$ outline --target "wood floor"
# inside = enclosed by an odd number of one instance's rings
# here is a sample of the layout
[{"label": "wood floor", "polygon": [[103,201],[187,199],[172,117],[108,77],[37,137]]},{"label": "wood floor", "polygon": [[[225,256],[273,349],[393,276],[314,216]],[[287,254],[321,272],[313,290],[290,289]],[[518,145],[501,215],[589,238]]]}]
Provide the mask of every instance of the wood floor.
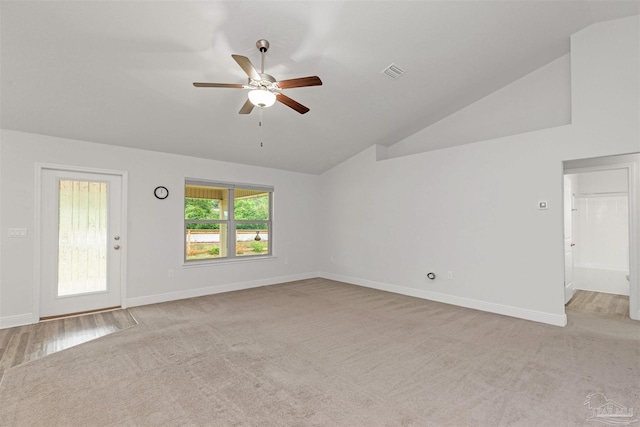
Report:
[{"label": "wood floor", "polygon": [[592,314],[604,317],[629,318],[629,296],[617,295],[605,293],[577,290],[572,298],[566,306],[568,312],[576,312]]},{"label": "wood floor", "polygon": [[127,310],[119,309],[117,310],[107,311],[45,321],[36,324],[0,330],[0,379],[7,369],[45,356],[65,349],[127,328],[138,324]]}]

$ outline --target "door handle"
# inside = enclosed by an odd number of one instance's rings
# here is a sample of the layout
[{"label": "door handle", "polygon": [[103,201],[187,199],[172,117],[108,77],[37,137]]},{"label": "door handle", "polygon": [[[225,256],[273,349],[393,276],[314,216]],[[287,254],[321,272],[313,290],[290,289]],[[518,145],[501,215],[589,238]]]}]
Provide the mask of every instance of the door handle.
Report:
[{"label": "door handle", "polygon": [[119,250],[120,249],[120,245],[115,245],[114,248],[115,250]]},{"label": "door handle", "polygon": [[570,245],[571,247],[575,246],[575,243],[573,243]]},{"label": "door handle", "polygon": [[116,239],[116,241],[120,239],[120,236],[116,235],[114,238],[115,241]]}]

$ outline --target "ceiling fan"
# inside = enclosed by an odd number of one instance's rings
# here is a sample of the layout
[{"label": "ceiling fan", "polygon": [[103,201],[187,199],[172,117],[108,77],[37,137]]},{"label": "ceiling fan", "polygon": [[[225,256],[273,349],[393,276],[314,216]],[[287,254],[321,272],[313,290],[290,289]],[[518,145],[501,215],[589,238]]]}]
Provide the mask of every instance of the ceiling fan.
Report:
[{"label": "ceiling fan", "polygon": [[238,114],[249,114],[253,110],[254,106],[264,108],[272,106],[276,100],[293,109],[301,114],[307,113],[310,109],[285,95],[280,91],[287,89],[302,87],[323,85],[321,79],[316,76],[304,77],[278,81],[273,76],[264,73],[264,62],[265,54],[269,48],[269,41],[262,39],[256,42],[256,46],[261,53],[261,72],[259,73],[247,57],[239,55],[232,55],[233,58],[248,76],[248,84],[207,83],[193,82],[194,87],[235,88],[246,89],[250,90],[247,100],[240,110]]}]

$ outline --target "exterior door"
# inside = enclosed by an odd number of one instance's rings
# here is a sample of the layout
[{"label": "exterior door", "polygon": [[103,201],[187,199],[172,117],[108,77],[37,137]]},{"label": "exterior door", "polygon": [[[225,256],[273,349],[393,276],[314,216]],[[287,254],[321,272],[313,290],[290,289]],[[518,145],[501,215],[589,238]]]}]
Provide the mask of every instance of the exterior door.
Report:
[{"label": "exterior door", "polygon": [[77,313],[121,306],[121,248],[123,243],[120,237],[122,214],[121,210],[122,176],[116,175],[49,169],[43,169],[41,176],[41,261],[40,318]]},{"label": "exterior door", "polygon": [[573,250],[574,246],[573,239],[573,207],[574,203],[573,188],[571,177],[564,175],[564,228],[565,278],[564,282],[565,290],[565,305],[573,297],[574,291],[574,274]]}]

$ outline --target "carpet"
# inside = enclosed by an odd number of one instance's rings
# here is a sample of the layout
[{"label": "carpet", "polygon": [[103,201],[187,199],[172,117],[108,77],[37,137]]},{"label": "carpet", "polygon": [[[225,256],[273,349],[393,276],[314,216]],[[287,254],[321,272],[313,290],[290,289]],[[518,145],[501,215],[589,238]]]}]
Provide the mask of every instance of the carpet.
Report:
[{"label": "carpet", "polygon": [[622,407],[640,409],[640,328],[637,322],[571,315],[567,328],[551,326],[321,279],[308,280],[133,308],[137,326],[8,370],[0,386],[0,426],[206,426],[484,426],[587,425],[596,408],[596,398],[584,405],[589,395],[599,393]]},{"label": "carpet", "polygon": [[136,325],[135,321],[128,310],[118,309],[43,321],[38,323],[0,330],[0,384],[5,370],[51,354]]}]

